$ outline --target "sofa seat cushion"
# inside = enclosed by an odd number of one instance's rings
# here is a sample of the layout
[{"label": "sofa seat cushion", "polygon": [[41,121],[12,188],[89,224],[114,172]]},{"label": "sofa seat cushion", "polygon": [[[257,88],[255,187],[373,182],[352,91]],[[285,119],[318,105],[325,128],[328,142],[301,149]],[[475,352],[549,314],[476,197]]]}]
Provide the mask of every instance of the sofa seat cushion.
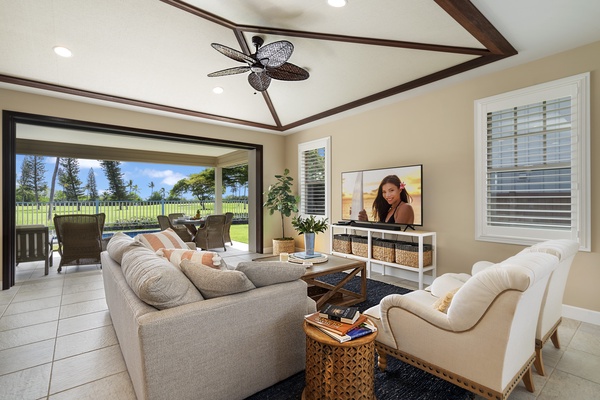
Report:
[{"label": "sofa seat cushion", "polygon": [[226,269],[226,264],[216,252],[191,250],[162,248],[156,252],[158,255],[164,257],[168,260],[175,266],[179,268],[182,260],[189,260],[200,263],[211,268]]},{"label": "sofa seat cushion", "polygon": [[209,299],[247,291],[256,288],[254,285],[243,272],[234,270],[222,270],[211,268],[200,263],[189,260],[182,260],[180,267],[183,272],[192,282],[200,292],[204,298]]},{"label": "sofa seat cushion", "polygon": [[289,263],[276,261],[252,261],[250,262],[240,262],[235,269],[244,273],[253,284],[257,287],[269,286],[274,284],[296,280],[301,278],[306,273],[306,267],[303,265]]},{"label": "sofa seat cushion", "polygon": [[162,248],[167,248],[184,249],[189,250],[190,248],[177,234],[177,233],[170,228],[169,228],[159,232],[143,234],[138,234],[134,239],[155,252]]},{"label": "sofa seat cushion", "polygon": [[129,250],[133,248],[143,246],[141,243],[136,241],[131,237],[127,235],[122,232],[116,232],[111,238],[108,243],[106,248],[111,258],[120,264],[122,263],[123,255]]},{"label": "sofa seat cushion", "polygon": [[202,296],[186,276],[177,268],[164,258],[160,257],[150,250],[144,247],[130,249],[124,254],[121,266],[127,283],[140,300],[159,309],[166,309],[202,300]]}]

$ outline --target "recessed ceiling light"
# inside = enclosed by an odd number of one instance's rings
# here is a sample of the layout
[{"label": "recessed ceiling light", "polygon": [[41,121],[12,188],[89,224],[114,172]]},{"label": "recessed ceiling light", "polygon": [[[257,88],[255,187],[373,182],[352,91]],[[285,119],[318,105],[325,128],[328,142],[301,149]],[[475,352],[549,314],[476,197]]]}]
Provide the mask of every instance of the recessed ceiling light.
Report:
[{"label": "recessed ceiling light", "polygon": [[212,89],[215,94],[222,94],[224,91],[225,90],[221,87],[216,87]]},{"label": "recessed ceiling light", "polygon": [[333,7],[344,7],[347,3],[347,1],[345,0],[328,0],[328,4]]},{"label": "recessed ceiling light", "polygon": [[72,52],[68,49],[64,47],[59,46],[55,46],[53,49],[56,54],[63,57],[67,57],[67,58],[72,56]]}]

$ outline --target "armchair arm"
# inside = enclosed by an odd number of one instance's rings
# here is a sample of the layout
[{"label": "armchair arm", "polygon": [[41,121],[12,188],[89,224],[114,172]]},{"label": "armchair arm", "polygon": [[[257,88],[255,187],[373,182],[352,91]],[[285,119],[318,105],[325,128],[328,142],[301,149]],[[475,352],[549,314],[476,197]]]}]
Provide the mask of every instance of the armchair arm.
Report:
[{"label": "armchair arm", "polygon": [[492,262],[488,261],[479,261],[475,263],[474,262],[471,272],[472,276],[491,266],[496,265]]},{"label": "armchair arm", "polygon": [[415,300],[409,296],[405,295],[392,294],[383,298],[380,303],[380,310],[383,329],[391,332],[392,330],[390,323],[390,313],[396,308],[398,308],[415,315],[433,325],[441,329],[448,330],[453,330],[446,314],[435,309],[431,306]]}]

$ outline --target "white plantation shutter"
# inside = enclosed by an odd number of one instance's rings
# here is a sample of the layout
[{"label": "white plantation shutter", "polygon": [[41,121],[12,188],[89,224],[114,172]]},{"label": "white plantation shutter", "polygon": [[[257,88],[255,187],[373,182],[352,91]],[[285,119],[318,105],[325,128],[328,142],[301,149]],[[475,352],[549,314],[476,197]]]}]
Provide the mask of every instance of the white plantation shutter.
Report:
[{"label": "white plantation shutter", "polygon": [[302,215],[311,215],[323,217],[328,217],[329,191],[330,184],[329,171],[329,138],[325,138],[310,142],[299,144],[298,152],[299,166],[299,192],[300,198],[299,213]]},{"label": "white plantation shutter", "polygon": [[589,113],[588,90],[589,80],[586,74],[476,101],[476,151],[477,239],[526,244],[548,239],[567,238],[578,240],[584,248],[589,239]]}]

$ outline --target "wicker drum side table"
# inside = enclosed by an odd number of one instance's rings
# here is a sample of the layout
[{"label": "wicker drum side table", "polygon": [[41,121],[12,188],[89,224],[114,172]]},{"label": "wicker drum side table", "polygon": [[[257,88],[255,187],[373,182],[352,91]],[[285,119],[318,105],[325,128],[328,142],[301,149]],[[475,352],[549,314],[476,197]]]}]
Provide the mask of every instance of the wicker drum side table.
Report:
[{"label": "wicker drum side table", "polygon": [[340,343],[322,332],[317,328],[304,322],[304,330],[306,334],[306,385],[302,395],[302,400],[374,400],[374,342],[377,332],[344,343]]}]

